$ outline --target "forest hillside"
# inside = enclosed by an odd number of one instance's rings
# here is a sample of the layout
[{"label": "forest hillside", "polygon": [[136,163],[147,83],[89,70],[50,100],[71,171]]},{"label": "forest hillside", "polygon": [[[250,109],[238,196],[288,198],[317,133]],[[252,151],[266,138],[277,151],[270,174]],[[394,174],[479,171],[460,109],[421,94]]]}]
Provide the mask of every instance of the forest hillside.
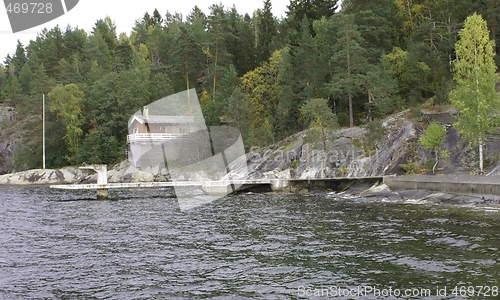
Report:
[{"label": "forest hillside", "polygon": [[[445,105],[450,104],[449,93],[454,89],[453,66],[457,59],[455,47],[467,16],[477,13],[486,20],[491,40],[495,41],[495,54],[500,46],[499,1],[443,0],[344,0],[341,8],[337,0],[291,0],[284,19],[278,19],[271,14],[272,1],[266,0],[253,15],[240,15],[235,8],[214,4],[207,15],[195,6],[187,17],[176,13],[153,11],[139,15],[131,34],[117,34],[112,16],[97,21],[91,32],[71,27],[45,29],[27,45],[19,44],[0,66],[0,174],[16,170],[40,168],[42,163],[42,94],[46,95],[47,167],[54,168],[85,163],[116,163],[126,158],[127,118],[145,105],[165,96],[192,88],[196,89],[207,124],[214,126],[224,124],[235,126],[242,132],[246,148],[267,146],[314,125],[332,129],[342,127],[365,126],[395,112],[410,108],[418,110],[422,104]],[[497,66],[500,61],[495,55]]]}]

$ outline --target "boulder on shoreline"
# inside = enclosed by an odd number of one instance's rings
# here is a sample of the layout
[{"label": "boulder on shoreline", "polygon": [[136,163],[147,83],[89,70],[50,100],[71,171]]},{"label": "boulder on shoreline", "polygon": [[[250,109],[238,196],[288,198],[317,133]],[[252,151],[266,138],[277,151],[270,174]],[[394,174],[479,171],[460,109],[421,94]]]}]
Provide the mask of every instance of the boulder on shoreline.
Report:
[{"label": "boulder on shoreline", "polygon": [[5,185],[38,185],[61,184],[71,184],[80,182],[88,175],[77,168],[71,167],[67,167],[65,168],[56,170],[54,169],[38,169],[25,171],[2,175],[0,175],[0,184]]}]

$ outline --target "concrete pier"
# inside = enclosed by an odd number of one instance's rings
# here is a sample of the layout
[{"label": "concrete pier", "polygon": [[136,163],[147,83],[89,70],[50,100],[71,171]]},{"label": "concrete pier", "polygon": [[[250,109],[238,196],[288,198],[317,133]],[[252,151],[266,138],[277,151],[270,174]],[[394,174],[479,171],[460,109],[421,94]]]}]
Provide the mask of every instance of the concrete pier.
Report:
[{"label": "concrete pier", "polygon": [[[495,195],[500,196],[500,177],[488,176],[434,175],[418,175],[416,176],[387,176],[337,178],[317,179],[258,179],[223,181],[188,181],[166,182],[120,183],[107,184],[97,178],[100,183],[94,184],[52,185],[50,188],[72,190],[97,190],[97,199],[108,199],[108,189],[158,188],[163,187],[197,187],[209,195],[224,195],[236,192],[257,192],[287,191],[312,190],[316,188],[337,191],[348,190],[354,194],[375,184],[383,182],[393,191],[400,190],[425,189],[432,191],[454,194],[479,196],[484,195]],[[102,168],[95,168],[102,171]]]},{"label": "concrete pier", "polygon": [[464,195],[480,196],[483,195],[500,195],[500,177],[494,176],[473,176],[451,175],[417,175],[413,176],[384,177],[384,183],[393,191],[400,189],[410,190],[411,189],[426,189],[432,191]]},{"label": "concrete pier", "polygon": [[51,185],[50,187],[55,189],[76,190],[97,190],[97,199],[107,199],[109,189],[153,188],[166,187],[196,187],[202,189],[207,195],[224,195],[236,192],[268,192],[286,190],[294,191],[302,189],[308,189],[321,188],[339,191],[344,190],[354,183],[363,183],[371,185],[382,181],[383,177],[359,177],[354,178],[338,178],[316,179],[254,179],[242,180],[220,181],[187,181],[165,182],[124,183],[104,184],[84,184],[62,185]]},{"label": "concrete pier", "polygon": [[105,164],[101,164],[97,165],[88,165],[79,167],[79,169],[88,170],[92,170],[96,172],[98,176],[97,183],[100,187],[97,187],[97,199],[99,200],[103,200],[108,199],[108,188],[104,186],[108,185],[107,184],[107,165]]}]

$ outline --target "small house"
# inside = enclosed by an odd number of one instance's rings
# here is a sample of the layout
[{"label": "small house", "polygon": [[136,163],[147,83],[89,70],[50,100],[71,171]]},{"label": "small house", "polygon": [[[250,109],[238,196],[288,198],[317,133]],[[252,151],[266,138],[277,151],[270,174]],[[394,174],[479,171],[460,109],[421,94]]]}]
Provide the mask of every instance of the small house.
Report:
[{"label": "small house", "polygon": [[191,133],[193,128],[194,118],[193,116],[150,116],[147,107],[145,107],[142,115],[134,115],[129,123],[129,134],[127,139],[129,143],[144,141],[159,141],[171,139],[180,138],[184,135]]}]

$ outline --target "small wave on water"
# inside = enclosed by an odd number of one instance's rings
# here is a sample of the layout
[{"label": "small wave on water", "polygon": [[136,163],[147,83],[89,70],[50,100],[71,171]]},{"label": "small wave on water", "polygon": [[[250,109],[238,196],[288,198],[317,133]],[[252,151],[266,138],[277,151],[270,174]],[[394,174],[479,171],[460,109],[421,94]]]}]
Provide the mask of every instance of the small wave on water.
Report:
[{"label": "small wave on water", "polygon": [[[498,252],[500,245],[500,213],[480,211],[471,208],[373,201],[327,193],[305,194],[244,194],[227,196],[209,204],[186,211],[181,210],[172,189],[143,189],[110,191],[110,200],[96,202],[94,192],[56,191],[43,187],[0,187],[0,299],[149,299],[154,298],[177,299],[323,299],[328,297],[314,297],[315,293],[365,287],[401,289],[416,288],[436,291],[437,287],[448,287],[448,299],[454,299],[450,291],[454,286],[498,286],[500,275]],[[365,294],[353,299],[374,299],[373,295]],[[442,295],[412,298],[443,299]],[[331,297],[345,300],[350,297]]]}]

